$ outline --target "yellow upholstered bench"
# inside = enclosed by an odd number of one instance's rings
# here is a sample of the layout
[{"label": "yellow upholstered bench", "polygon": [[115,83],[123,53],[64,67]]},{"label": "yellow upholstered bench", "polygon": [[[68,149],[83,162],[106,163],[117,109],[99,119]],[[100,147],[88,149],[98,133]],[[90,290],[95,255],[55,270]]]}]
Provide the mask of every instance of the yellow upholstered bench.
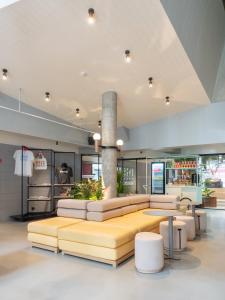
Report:
[{"label": "yellow upholstered bench", "polygon": [[32,242],[32,246],[49,250],[56,252],[58,252],[58,230],[61,228],[72,225],[78,223],[83,222],[83,220],[79,219],[70,218],[58,217],[53,217],[55,218],[51,218],[38,221],[32,222],[28,224],[28,240]]},{"label": "yellow upholstered bench", "polygon": [[59,249],[64,253],[80,257],[86,258],[103,262],[116,266],[116,265],[130,256],[133,255],[134,243],[134,238],[137,230],[133,228],[126,228],[122,226],[118,225],[112,225],[105,222],[86,221],[81,223],[70,226],[65,228],[59,229]]}]

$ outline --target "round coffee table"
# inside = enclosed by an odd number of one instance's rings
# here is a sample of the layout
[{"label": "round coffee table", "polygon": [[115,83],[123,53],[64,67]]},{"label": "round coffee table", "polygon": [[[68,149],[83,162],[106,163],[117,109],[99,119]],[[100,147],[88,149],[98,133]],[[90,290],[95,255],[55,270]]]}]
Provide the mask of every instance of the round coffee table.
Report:
[{"label": "round coffee table", "polygon": [[151,210],[143,212],[145,215],[156,216],[163,216],[168,217],[168,221],[169,225],[168,227],[169,245],[169,251],[168,258],[171,259],[175,259],[174,254],[174,250],[173,245],[174,247],[173,234],[173,220],[175,216],[178,216],[183,215],[182,212],[175,210]]}]

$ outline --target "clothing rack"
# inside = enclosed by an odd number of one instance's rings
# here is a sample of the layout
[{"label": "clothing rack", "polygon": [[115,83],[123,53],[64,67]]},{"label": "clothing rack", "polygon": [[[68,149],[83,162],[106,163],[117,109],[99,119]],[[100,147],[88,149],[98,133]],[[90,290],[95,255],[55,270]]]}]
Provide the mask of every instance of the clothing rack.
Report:
[{"label": "clothing rack", "polygon": [[[11,218],[17,221],[21,221],[21,222],[51,217],[56,215],[57,200],[65,197],[56,194],[56,187],[69,186],[67,187],[73,186],[75,179],[75,152],[64,152],[56,151],[49,149],[33,148],[29,148],[26,146],[21,146],[21,199],[20,214],[18,215],[11,216]],[[49,175],[50,182],[46,183],[35,183],[28,177],[24,177],[24,151],[29,150],[36,153],[41,152],[46,154],[47,164],[47,168]],[[66,161],[66,155],[68,154],[71,156],[73,161],[72,163],[73,171],[73,182],[69,184],[60,185],[55,182],[56,158],[59,155],[61,155],[61,159]],[[45,190],[48,189],[49,197],[44,197],[40,196],[35,198],[36,197],[31,197],[32,191],[37,190],[41,191],[41,189]],[[34,211],[38,205],[42,206],[45,205],[45,209],[42,211]]]}]

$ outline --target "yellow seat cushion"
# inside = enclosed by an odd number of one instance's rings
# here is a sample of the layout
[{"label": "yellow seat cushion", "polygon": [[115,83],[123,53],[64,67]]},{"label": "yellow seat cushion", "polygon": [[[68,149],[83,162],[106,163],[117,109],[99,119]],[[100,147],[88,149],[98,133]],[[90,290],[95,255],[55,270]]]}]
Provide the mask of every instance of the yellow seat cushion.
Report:
[{"label": "yellow seat cushion", "polygon": [[58,246],[58,241],[57,237],[50,236],[41,234],[33,233],[28,233],[28,240],[31,242],[43,245],[45,245],[57,248]]},{"label": "yellow seat cushion", "polygon": [[70,218],[58,217],[53,217],[55,218],[51,218],[38,221],[32,222],[28,224],[28,232],[33,233],[43,234],[44,235],[56,237],[58,236],[58,230],[63,227],[82,222],[84,221],[81,219]]},{"label": "yellow seat cushion", "polygon": [[151,231],[157,227],[159,226],[160,222],[165,220],[168,219],[164,217],[152,216],[145,215],[142,213],[146,210],[142,210],[137,212],[131,213],[121,217],[113,218],[104,222],[113,225],[123,226],[128,228],[132,228],[138,232],[145,231]]},{"label": "yellow seat cushion", "polygon": [[104,222],[84,221],[86,222],[79,223],[65,228],[59,229],[58,238],[61,240],[72,241],[85,244],[105,247],[112,248],[116,248],[134,239],[136,232],[135,230],[129,228],[125,228],[118,225],[107,224]]},{"label": "yellow seat cushion", "polygon": [[134,249],[134,240],[126,243],[114,249],[93,245],[86,244],[82,243],[67,241],[63,240],[59,240],[59,249],[63,251],[68,252],[74,253],[74,255],[87,256],[91,258],[98,258],[111,260],[115,261],[115,260],[119,259]]}]

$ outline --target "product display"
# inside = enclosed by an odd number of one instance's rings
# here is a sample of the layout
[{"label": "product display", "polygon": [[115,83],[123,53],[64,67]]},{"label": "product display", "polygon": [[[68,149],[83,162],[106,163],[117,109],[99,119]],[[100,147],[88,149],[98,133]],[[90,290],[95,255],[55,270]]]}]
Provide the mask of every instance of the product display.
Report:
[{"label": "product display", "polygon": [[15,160],[15,170],[14,174],[18,176],[31,177],[33,173],[33,170],[34,156],[32,151],[23,149],[24,150],[16,150],[13,157]]},{"label": "product display", "polygon": [[47,170],[47,160],[44,156],[42,152],[40,152],[35,156],[34,163],[34,169],[37,170]]},{"label": "product display", "polygon": [[56,170],[56,173],[58,184],[69,184],[71,183],[70,179],[71,179],[72,176],[73,178],[73,173],[72,168],[67,165],[67,163],[62,163],[61,167],[59,167],[61,168]]}]

